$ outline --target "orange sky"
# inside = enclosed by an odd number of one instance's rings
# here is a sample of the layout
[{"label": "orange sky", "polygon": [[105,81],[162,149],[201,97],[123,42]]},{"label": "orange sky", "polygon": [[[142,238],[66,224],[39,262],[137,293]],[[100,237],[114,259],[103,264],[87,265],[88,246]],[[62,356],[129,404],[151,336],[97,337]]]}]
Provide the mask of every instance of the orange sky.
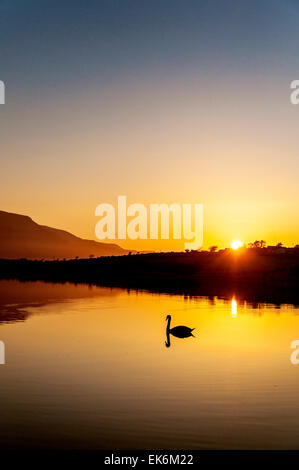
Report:
[{"label": "orange sky", "polygon": [[[1,46],[4,50],[3,75],[7,91],[6,104],[0,108],[1,138],[1,177],[0,191],[1,209],[31,216],[36,222],[67,230],[82,237],[95,239],[95,209],[101,202],[116,204],[118,195],[127,195],[129,203],[204,203],[204,248],[211,245],[228,246],[235,237],[246,242],[263,239],[272,244],[279,242],[289,245],[298,244],[298,130],[299,108],[290,104],[290,84],[298,75],[296,66],[299,23],[298,9],[293,5],[277,4],[270,12],[260,7],[259,14],[251,24],[246,8],[251,11],[250,1],[239,10],[227,8],[216,12],[210,7],[194,2],[182,11],[179,2],[174,2],[171,16],[166,6],[159,14],[167,22],[157,25],[158,17],[138,9],[135,29],[119,29],[117,19],[111,11],[95,12],[95,19],[84,17],[84,9],[78,13],[74,4],[73,21],[79,27],[70,30],[66,41],[64,24],[59,17],[47,18],[42,11],[38,11],[41,26],[45,24],[43,41],[36,43],[37,23],[15,36],[3,28]],[[128,241],[121,241],[120,246],[134,249],[157,250],[183,249],[183,242]],[[8,26],[17,12],[5,12]],[[17,52],[15,44],[22,49],[22,60],[16,62]],[[103,13],[106,27],[97,27]],[[33,14],[38,7],[32,4],[28,12]],[[128,13],[124,21],[134,21]],[[91,37],[84,35],[84,28],[88,29]],[[200,21],[204,28],[197,28]]]}]

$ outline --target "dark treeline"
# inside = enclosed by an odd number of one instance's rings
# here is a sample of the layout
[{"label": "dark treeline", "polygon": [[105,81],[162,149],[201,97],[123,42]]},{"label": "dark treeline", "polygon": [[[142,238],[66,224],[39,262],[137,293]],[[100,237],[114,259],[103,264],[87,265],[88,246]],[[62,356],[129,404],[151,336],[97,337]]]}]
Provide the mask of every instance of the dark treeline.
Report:
[{"label": "dark treeline", "polygon": [[241,299],[255,302],[288,303],[299,304],[299,249],[286,249],[282,251],[273,252],[265,248],[253,248],[235,251],[231,250],[224,250],[220,252],[157,253],[95,258],[89,259],[58,260],[54,261],[10,260],[4,259],[0,260],[0,279],[39,280],[61,282],[87,283],[107,286],[113,286],[169,292],[193,295],[201,295],[227,297],[234,295]]}]

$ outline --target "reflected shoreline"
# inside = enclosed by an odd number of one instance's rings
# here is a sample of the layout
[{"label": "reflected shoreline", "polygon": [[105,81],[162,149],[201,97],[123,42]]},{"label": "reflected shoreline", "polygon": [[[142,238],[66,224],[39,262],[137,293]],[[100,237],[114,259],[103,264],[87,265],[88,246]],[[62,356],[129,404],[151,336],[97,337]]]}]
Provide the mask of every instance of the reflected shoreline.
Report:
[{"label": "reflected shoreline", "polygon": [[193,279],[183,279],[169,282],[166,278],[163,282],[148,281],[140,279],[133,279],[128,277],[127,281],[108,280],[102,279],[98,281],[55,279],[49,279],[37,276],[36,278],[33,277],[25,278],[21,276],[1,276],[0,281],[7,281],[11,280],[18,281],[22,283],[42,282],[46,284],[63,285],[98,287],[131,291],[137,291],[177,296],[182,296],[191,298],[198,297],[218,298],[230,301],[232,298],[236,298],[240,301],[255,305],[262,303],[277,305],[288,304],[298,308],[299,304],[299,290],[297,285],[290,285],[281,282],[271,283],[264,282],[260,280],[256,282],[253,281],[230,278],[226,280],[213,278],[208,280],[202,279],[195,280]]},{"label": "reflected shoreline", "polygon": [[254,290],[251,295],[243,295],[250,293],[248,284],[246,285],[247,289],[243,291],[235,286],[227,289],[223,286],[216,286],[212,289],[201,286],[177,289],[165,288],[142,288],[100,283],[74,282],[56,282],[40,280],[34,280],[0,279],[0,323],[10,323],[26,321],[31,314],[31,309],[42,307],[46,305],[72,301],[79,299],[110,295],[116,296],[124,292],[135,295],[145,293],[155,295],[164,295],[172,297],[182,297],[186,300],[208,301],[210,305],[215,305],[219,300],[231,305],[232,317],[237,316],[237,308],[244,306],[248,307],[248,312],[261,309],[267,305],[276,308],[279,314],[281,305],[287,305],[296,308],[298,304],[290,302],[290,297],[276,289],[275,293],[266,291],[260,286],[260,297],[258,290]]}]

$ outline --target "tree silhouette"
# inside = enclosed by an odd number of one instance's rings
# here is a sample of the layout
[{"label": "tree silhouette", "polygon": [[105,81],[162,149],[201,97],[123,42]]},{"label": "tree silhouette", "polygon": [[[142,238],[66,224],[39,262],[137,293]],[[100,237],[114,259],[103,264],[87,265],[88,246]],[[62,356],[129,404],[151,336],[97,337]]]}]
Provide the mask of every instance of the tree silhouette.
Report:
[{"label": "tree silhouette", "polygon": [[251,248],[265,248],[266,246],[266,241],[264,240],[256,240],[255,242],[251,243],[248,244],[248,247]]}]

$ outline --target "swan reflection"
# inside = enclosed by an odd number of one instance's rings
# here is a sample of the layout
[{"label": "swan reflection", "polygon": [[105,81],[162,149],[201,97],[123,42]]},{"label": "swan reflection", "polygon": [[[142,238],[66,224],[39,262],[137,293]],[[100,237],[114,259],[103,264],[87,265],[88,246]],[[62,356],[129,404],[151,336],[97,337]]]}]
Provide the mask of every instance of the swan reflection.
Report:
[{"label": "swan reflection", "polygon": [[191,336],[193,337],[195,336],[191,333],[193,332],[195,328],[190,328],[186,326],[176,326],[172,328],[170,328],[171,319],[171,315],[167,315],[166,319],[167,323],[166,332],[166,338],[165,345],[166,347],[170,347],[170,335],[172,335],[178,338],[186,338]]}]

